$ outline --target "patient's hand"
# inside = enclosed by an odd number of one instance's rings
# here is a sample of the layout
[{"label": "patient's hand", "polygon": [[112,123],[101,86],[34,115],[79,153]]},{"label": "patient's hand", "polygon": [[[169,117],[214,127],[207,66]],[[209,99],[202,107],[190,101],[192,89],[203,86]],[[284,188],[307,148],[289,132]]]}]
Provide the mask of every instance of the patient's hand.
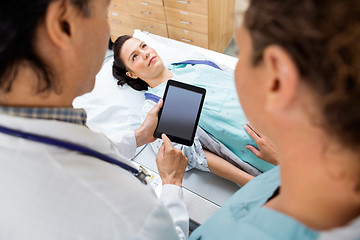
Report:
[{"label": "patient's hand", "polygon": [[159,111],[163,104],[163,100],[161,98],[158,103],[150,110],[141,126],[137,129],[135,131],[135,135],[137,146],[138,147],[148,143],[150,143],[156,140],[156,139],[153,135],[157,125],[158,119],[158,115]]},{"label": "patient's hand", "polygon": [[244,124],[244,128],[247,132],[254,140],[259,148],[259,150],[254,147],[255,146],[247,145],[246,148],[252,152],[259,158],[263,160],[272,164],[277,165],[279,164],[278,154],[275,148],[267,137],[263,136],[256,132],[249,122],[245,126]]},{"label": "patient's hand", "polygon": [[171,142],[168,137],[164,134],[162,134],[162,139],[164,142],[160,148],[157,155],[156,160],[157,165],[159,174],[162,180],[162,185],[169,184],[177,185],[181,187],[183,178],[187,164],[188,160],[182,152],[182,151],[173,147]]}]

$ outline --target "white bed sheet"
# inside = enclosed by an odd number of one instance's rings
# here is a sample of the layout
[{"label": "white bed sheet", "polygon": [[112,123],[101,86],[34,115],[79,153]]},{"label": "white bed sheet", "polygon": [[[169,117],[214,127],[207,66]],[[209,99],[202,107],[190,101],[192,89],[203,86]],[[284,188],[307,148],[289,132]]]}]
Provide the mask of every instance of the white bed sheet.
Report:
[{"label": "white bed sheet", "polygon": [[[112,67],[113,61],[112,58],[104,64],[96,77],[95,87],[92,92],[76,98],[73,102],[74,108],[82,108],[86,110],[88,119],[87,123],[90,128],[95,131],[101,132],[110,137],[114,134],[114,130],[121,130],[138,127],[129,125],[129,118],[131,111],[136,111],[141,107],[144,100],[144,96],[143,92],[134,90],[127,85],[121,87],[117,86],[117,81],[112,75]],[[216,63],[225,71],[233,72],[238,58],[233,57],[206,49],[194,46],[174,40],[151,34],[146,33],[139,30],[135,30],[133,36],[145,42],[150,46],[155,49],[163,61],[166,66],[172,63],[190,59],[203,60],[210,60]]]},{"label": "white bed sheet", "polygon": [[[83,108],[87,113],[87,124],[91,130],[103,133],[111,139],[119,132],[128,129],[136,129],[138,125],[133,125],[129,119],[133,111],[140,111],[144,100],[144,91],[136,91],[127,85],[121,87],[117,86],[117,81],[112,75],[112,66],[113,62],[112,57],[104,64],[96,77],[96,82],[93,91],[77,98],[73,102],[74,108]],[[200,224],[217,210],[213,207],[222,205],[239,187],[231,182],[220,178],[210,173],[199,171],[195,169],[185,174],[183,186],[187,190],[186,194],[190,217]],[[225,71],[234,71],[237,59],[230,56],[163,37],[135,30],[133,36],[145,42],[150,46],[155,49],[166,65],[176,62],[192,59],[203,60],[210,60],[216,63]],[[155,161],[156,154],[148,147],[133,160],[140,164],[157,173]],[[199,208],[199,204],[203,206]]]}]

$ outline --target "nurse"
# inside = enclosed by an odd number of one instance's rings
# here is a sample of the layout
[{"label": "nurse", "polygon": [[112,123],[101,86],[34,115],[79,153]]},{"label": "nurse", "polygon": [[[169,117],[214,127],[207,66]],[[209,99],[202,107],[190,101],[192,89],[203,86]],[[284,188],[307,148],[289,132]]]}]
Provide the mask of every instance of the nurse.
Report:
[{"label": "nurse", "polygon": [[[121,140],[115,144],[109,141],[104,135],[93,132],[86,127],[86,115],[84,111],[72,109],[73,98],[93,90],[96,74],[102,65],[109,37],[109,28],[107,18],[108,0],[16,0],[0,2],[0,181],[0,239],[186,239],[188,235],[188,216],[181,187],[187,159],[179,150],[174,149],[168,138],[163,134],[164,143],[157,157],[158,169],[163,182],[162,196],[158,199],[150,186],[145,186],[127,170],[134,170],[127,159],[135,153],[136,147],[153,141],[153,134],[157,121],[157,112],[161,106],[161,102],[150,112],[144,124],[134,132],[126,132]],[[102,161],[103,157],[115,160],[121,167]]]},{"label": "nurse", "polygon": [[[317,239],[320,232],[351,226],[360,218],[360,71],[360,2],[356,0],[343,1],[328,0],[323,5],[321,1],[309,0],[298,1],[294,0],[283,1],[273,0],[251,0],[242,25],[238,30],[236,36],[239,60],[236,69],[235,78],[237,91],[245,113],[255,128],[270,138],[277,148],[280,165],[255,178],[242,188],[211,218],[192,233],[189,239]],[[357,227],[358,238],[360,232]]]}]

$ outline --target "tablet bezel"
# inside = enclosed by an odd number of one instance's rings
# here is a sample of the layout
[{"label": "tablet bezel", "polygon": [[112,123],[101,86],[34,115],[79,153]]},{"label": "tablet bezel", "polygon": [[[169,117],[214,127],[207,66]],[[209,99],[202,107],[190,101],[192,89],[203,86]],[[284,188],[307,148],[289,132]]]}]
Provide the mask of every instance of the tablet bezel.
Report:
[{"label": "tablet bezel", "polygon": [[[169,138],[172,142],[174,142],[185,145],[190,146],[193,144],[196,131],[200,117],[205,97],[206,91],[206,89],[184,83],[170,79],[167,82],[163,98],[164,103],[163,104],[164,107],[165,105],[166,99],[167,97],[168,89],[172,86],[184,89],[201,94],[201,99],[197,113],[197,115],[195,123],[192,131],[192,135],[190,139],[186,139],[175,136],[169,135],[165,133]],[[159,110],[158,117],[158,122],[155,130],[153,136],[157,138],[161,138],[161,136],[162,132],[157,132],[163,110],[163,107]]]}]

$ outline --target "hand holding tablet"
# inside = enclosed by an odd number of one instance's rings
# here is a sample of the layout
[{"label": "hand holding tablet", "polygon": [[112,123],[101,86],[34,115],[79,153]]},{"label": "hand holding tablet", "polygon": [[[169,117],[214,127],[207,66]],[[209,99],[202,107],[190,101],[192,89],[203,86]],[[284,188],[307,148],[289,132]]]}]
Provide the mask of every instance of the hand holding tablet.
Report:
[{"label": "hand holding tablet", "polygon": [[206,90],[202,88],[187,84],[172,80],[168,80],[163,99],[163,106],[160,110],[158,124],[154,133],[154,137],[161,138],[161,134],[164,133],[168,136],[171,141],[190,146],[193,144],[195,134],[204,101]]}]

